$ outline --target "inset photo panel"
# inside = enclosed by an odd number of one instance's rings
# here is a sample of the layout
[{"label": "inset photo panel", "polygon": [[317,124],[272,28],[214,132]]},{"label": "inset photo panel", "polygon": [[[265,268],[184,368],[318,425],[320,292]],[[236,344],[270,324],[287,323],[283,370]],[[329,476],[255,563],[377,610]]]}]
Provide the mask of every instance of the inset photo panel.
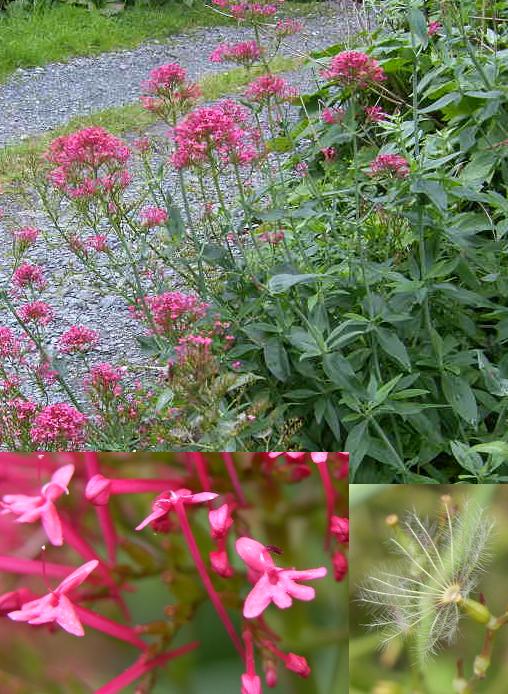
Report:
[{"label": "inset photo panel", "polygon": [[287,452],[243,453],[216,452],[142,453],[0,453],[0,693],[7,694],[258,694],[268,690],[278,694],[346,694],[348,690],[348,454],[341,452]]},{"label": "inset photo panel", "polygon": [[350,485],[350,507],[352,528],[350,598],[350,694],[503,694],[508,691],[508,593],[506,577],[508,570],[508,485]]}]

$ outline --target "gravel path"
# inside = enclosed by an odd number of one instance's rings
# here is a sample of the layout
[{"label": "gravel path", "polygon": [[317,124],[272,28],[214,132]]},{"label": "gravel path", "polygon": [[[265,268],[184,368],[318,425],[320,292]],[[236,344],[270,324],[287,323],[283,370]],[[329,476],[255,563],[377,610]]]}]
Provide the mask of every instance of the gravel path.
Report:
[{"label": "gravel path", "polygon": [[[180,62],[194,80],[208,73],[229,69],[223,65],[210,63],[207,56],[218,43],[225,41],[239,41],[252,38],[252,31],[246,27],[231,26],[196,30],[184,35],[173,36],[166,41],[156,41],[145,44],[135,49],[103,54],[99,56],[75,58],[65,63],[56,63],[32,69],[19,69],[0,88],[0,146],[53,128],[66,122],[73,117],[133,102],[139,98],[140,85],[152,68],[167,62]],[[341,2],[323,3],[320,14],[306,18],[304,32],[286,40],[282,53],[292,55],[324,47],[344,37],[348,23],[344,21],[344,9]]]}]

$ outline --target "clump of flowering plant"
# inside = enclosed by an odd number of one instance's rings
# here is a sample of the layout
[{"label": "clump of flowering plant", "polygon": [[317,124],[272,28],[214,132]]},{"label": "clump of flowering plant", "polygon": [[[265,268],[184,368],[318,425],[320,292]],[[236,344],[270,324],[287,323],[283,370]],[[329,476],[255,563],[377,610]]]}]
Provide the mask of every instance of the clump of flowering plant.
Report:
[{"label": "clump of flowering plant", "polygon": [[[0,570],[4,592],[0,597],[0,638],[4,628],[21,636],[30,634],[9,621],[28,624],[24,629],[47,630],[48,637],[60,628],[70,637],[82,637],[85,651],[89,628],[109,636],[111,653],[116,653],[116,641],[132,649],[132,664],[103,685],[101,672],[94,673],[96,691],[112,694],[139,680],[144,692],[150,692],[166,662],[199,647],[199,628],[193,632],[198,640],[178,646],[172,642],[193,623],[202,602],[209,602],[228,641],[224,645],[240,662],[238,691],[262,691],[262,672],[268,686],[276,685],[279,666],[306,679],[311,674],[312,660],[286,649],[293,599],[306,603],[307,630],[316,628],[313,602],[336,603],[336,588],[332,588],[330,534],[335,532],[338,543],[347,546],[347,485],[345,475],[348,457],[345,453],[312,453],[243,454],[190,452],[149,458],[143,454],[110,456],[94,453],[0,454]],[[143,582],[148,577],[172,594],[160,598],[151,621],[135,623],[130,608],[137,602],[137,619],[142,619]],[[310,473],[299,482],[315,513],[304,512],[284,487],[295,483],[284,467],[308,464]],[[297,526],[309,541],[317,539],[314,568],[301,569],[300,543],[290,537]],[[314,491],[318,468],[330,484],[327,493],[333,493],[333,509]],[[271,520],[275,502],[283,515],[282,532],[274,530]],[[51,544],[46,546],[37,534],[39,521]],[[271,497],[263,499],[259,491],[269,484]],[[332,635],[329,646],[335,651],[340,644]],[[339,616],[328,608],[332,625]],[[285,611],[276,620],[275,610]],[[314,588],[306,583],[319,579]],[[293,635],[292,648],[299,646]]]}]

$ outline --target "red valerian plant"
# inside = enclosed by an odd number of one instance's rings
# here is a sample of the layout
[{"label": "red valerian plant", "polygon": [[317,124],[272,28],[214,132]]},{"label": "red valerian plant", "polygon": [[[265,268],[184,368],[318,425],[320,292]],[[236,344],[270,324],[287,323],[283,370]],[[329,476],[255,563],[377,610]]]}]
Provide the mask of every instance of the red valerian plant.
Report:
[{"label": "red valerian plant", "polygon": [[[310,603],[318,597],[321,603],[330,597],[330,580],[344,580],[349,532],[347,513],[348,453],[284,452],[250,454],[200,453],[112,455],[92,453],[0,454],[0,574],[4,591],[0,596],[0,616],[52,633],[60,628],[73,636],[84,637],[89,627],[137,649],[131,665],[95,692],[105,694],[115,693],[142,678],[141,691],[149,693],[164,663],[200,647],[196,640],[174,647],[173,641],[208,597],[241,661],[237,691],[262,693],[261,667],[267,687],[277,685],[278,664],[301,677],[309,677],[312,668],[306,657],[283,648],[288,636],[284,616],[271,623],[277,609],[288,611],[294,600]],[[138,591],[137,580],[155,577],[176,596],[173,605],[160,605],[160,618],[145,624],[134,624],[129,610],[129,595]],[[293,525],[322,537],[310,560],[300,556],[291,538]],[[51,544],[46,548],[36,526],[40,521]],[[123,474],[144,469],[145,477],[118,476],[119,465]],[[293,485],[302,486],[301,493],[292,494]],[[280,515],[281,521],[278,530],[272,520]],[[309,629],[314,615],[308,611]],[[320,578],[315,587],[306,584]],[[343,569],[337,570],[340,555]]]}]

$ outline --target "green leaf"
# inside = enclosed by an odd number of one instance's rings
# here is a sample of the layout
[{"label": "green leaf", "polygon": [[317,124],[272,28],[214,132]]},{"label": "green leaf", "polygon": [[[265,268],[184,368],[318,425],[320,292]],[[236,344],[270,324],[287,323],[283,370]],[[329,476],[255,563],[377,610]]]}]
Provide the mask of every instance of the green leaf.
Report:
[{"label": "green leaf", "polygon": [[344,447],[346,451],[350,451],[350,481],[353,481],[356,472],[363,459],[367,453],[370,443],[370,438],[368,432],[368,421],[364,420],[353,427],[348,434]]},{"label": "green leaf", "polygon": [[330,354],[326,354],[323,359],[323,367],[325,372],[332,382],[347,391],[353,392],[358,392],[360,384],[350,363],[340,352],[335,352]]},{"label": "green leaf", "polygon": [[315,280],[321,276],[317,274],[279,274],[270,278],[268,282],[268,289],[275,294],[282,293],[286,291],[297,284],[309,284],[315,281]]},{"label": "green leaf", "polygon": [[416,45],[420,45],[424,48],[426,48],[429,40],[427,22],[424,14],[419,9],[412,7],[408,12],[408,19],[410,30],[413,36]]},{"label": "green leaf", "polygon": [[457,92],[452,92],[444,95],[440,98],[430,105],[420,110],[421,113],[428,113],[442,109],[448,105],[457,102],[462,96]]},{"label": "green leaf", "polygon": [[480,455],[465,444],[459,441],[451,441],[450,444],[451,450],[458,463],[466,470],[476,477],[480,475],[484,467],[483,461]]},{"label": "green leaf", "polygon": [[438,210],[443,211],[447,210],[447,204],[448,200],[446,191],[438,181],[423,179],[419,178],[412,184],[412,191],[416,193],[423,193],[431,200]]},{"label": "green leaf", "polygon": [[174,397],[174,393],[172,389],[166,388],[161,391],[161,392],[157,400],[155,408],[156,412],[159,413],[168,405],[172,402]]},{"label": "green leaf", "polygon": [[315,356],[320,355],[321,351],[314,337],[309,332],[297,327],[293,327],[287,337],[287,339],[291,344],[302,352],[310,356]]},{"label": "green leaf", "polygon": [[457,376],[449,374],[443,374],[441,381],[444,394],[446,399],[456,413],[470,425],[476,426],[478,418],[478,412],[476,400],[473,391],[467,382],[463,379]]},{"label": "green leaf", "polygon": [[268,340],[264,347],[264,355],[265,363],[270,372],[279,380],[285,382],[289,377],[291,372],[287,353],[279,338],[275,337]]},{"label": "green leaf", "polygon": [[396,360],[405,368],[409,371],[411,370],[411,362],[405,346],[394,332],[381,327],[377,327],[375,333],[379,343],[384,352],[390,357]]},{"label": "green leaf", "polygon": [[508,442],[503,441],[499,440],[500,441],[493,441],[488,443],[478,444],[472,447],[471,450],[481,453],[481,452],[493,455],[497,455],[501,456],[508,461]]}]

